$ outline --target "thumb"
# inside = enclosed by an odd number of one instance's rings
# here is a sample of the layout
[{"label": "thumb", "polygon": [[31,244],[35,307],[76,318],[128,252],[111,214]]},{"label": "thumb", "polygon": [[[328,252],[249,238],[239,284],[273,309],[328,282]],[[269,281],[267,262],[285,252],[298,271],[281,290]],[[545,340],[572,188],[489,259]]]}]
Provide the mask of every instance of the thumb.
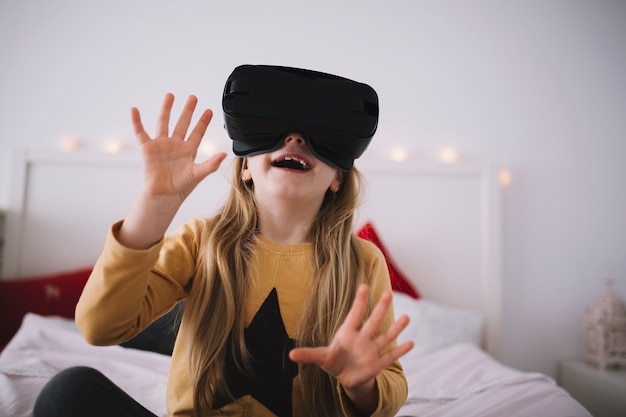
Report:
[{"label": "thumb", "polygon": [[222,152],[213,156],[209,159],[195,166],[195,174],[199,181],[200,181],[209,175],[217,170],[223,161],[226,157],[226,152]]},{"label": "thumb", "polygon": [[322,347],[318,347],[316,348],[296,348],[290,351],[289,358],[293,361],[300,364],[309,363],[315,364],[321,366],[325,361],[327,354],[327,349]]}]

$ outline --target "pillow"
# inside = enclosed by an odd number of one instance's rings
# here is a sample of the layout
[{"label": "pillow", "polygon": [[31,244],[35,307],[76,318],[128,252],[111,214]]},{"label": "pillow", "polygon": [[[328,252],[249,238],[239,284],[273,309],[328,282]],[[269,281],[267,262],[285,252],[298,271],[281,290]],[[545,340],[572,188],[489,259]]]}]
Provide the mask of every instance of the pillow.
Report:
[{"label": "pillow", "polygon": [[91,272],[92,267],[49,275],[7,280],[0,280],[0,347],[5,346],[18,329],[26,313],[31,312],[41,315],[53,315],[73,319],[75,307],[84,286]]},{"label": "pillow", "polygon": [[396,318],[405,313],[410,319],[409,326],[398,336],[398,344],[411,340],[415,343],[414,348],[402,358],[401,362],[408,363],[411,359],[425,355],[439,349],[460,343],[469,343],[480,347],[482,339],[484,316],[481,312],[467,309],[454,308],[428,300],[422,298],[418,300],[412,298],[404,293],[394,292],[393,297],[394,310]]},{"label": "pillow", "polygon": [[400,271],[394,264],[391,258],[378,235],[378,234],[371,222],[366,222],[357,233],[358,236],[375,244],[380,249],[384,256],[388,267],[392,289],[395,291],[403,293],[408,295],[415,299],[421,298],[418,292],[410,282]]},{"label": "pillow", "polygon": [[[93,268],[89,267],[83,269],[42,276],[5,280],[0,280],[0,349],[8,343],[20,327],[23,317],[29,312],[44,316],[58,316],[74,320],[76,305]],[[126,347],[155,352],[171,355],[174,343],[184,308],[179,305],[146,328],[133,338],[120,345]]]}]

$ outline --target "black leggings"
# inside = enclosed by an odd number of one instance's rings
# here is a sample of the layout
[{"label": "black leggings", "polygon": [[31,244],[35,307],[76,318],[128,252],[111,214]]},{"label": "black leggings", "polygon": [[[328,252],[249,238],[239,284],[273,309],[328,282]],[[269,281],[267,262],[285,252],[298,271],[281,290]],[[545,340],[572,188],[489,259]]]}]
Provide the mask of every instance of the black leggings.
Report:
[{"label": "black leggings", "polygon": [[92,368],[78,366],[63,370],[56,375],[46,384],[36,400],[33,417],[71,417],[75,416],[106,417],[156,417],[154,414],[138,403],[99,371]]}]

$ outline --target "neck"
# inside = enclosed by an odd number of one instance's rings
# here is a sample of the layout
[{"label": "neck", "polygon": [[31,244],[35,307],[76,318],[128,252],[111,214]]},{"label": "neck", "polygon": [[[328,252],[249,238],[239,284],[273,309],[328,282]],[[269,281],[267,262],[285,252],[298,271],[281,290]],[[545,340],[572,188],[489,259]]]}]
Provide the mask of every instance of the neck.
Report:
[{"label": "neck", "polygon": [[289,244],[295,244],[310,242],[310,228],[319,210],[320,204],[297,202],[274,202],[272,203],[257,201],[257,205],[259,218],[259,230],[261,235],[278,243]]}]

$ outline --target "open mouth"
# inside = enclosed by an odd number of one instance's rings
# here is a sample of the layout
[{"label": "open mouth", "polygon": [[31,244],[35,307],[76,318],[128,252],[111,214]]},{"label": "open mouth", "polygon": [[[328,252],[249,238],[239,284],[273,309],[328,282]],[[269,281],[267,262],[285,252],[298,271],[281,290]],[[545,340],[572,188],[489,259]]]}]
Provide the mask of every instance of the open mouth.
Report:
[{"label": "open mouth", "polygon": [[275,167],[291,169],[303,171],[307,171],[311,169],[307,162],[299,158],[292,156],[286,156],[271,162],[271,165]]}]

